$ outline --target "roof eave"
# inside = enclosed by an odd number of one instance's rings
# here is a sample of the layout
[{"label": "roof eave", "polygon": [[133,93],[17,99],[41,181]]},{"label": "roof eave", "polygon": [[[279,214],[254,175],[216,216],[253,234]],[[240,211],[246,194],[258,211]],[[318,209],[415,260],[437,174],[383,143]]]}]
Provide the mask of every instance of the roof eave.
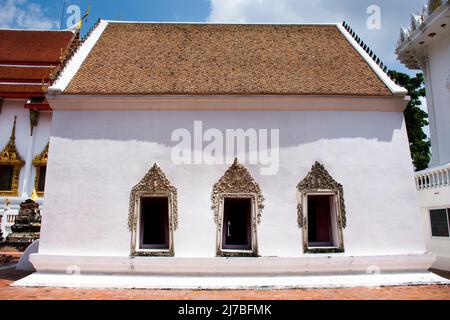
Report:
[{"label": "roof eave", "polygon": [[337,110],[350,111],[370,111],[393,112],[403,112],[409,101],[409,96],[355,96],[351,95],[345,96],[333,95],[218,95],[131,95],[46,95],[53,110],[210,110],[259,111],[263,110],[286,111],[319,111],[333,111]]}]

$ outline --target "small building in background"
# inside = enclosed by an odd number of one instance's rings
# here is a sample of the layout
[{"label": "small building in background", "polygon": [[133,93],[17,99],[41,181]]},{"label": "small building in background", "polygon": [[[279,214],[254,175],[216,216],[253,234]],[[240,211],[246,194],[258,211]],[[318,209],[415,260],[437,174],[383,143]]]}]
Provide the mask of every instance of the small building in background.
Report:
[{"label": "small building in background", "polygon": [[30,198],[35,188],[38,196],[37,201],[42,208],[45,186],[46,167],[49,147],[49,142],[52,114],[51,109],[45,97],[45,92],[50,83],[52,75],[58,72],[71,48],[77,45],[79,41],[79,31],[45,31],[23,30],[10,30],[2,29],[0,33],[0,221],[3,239],[11,232],[10,228],[20,209],[20,203]]},{"label": "small building in background", "polygon": [[432,160],[430,164],[430,168],[416,173],[416,180],[427,246],[428,250],[438,256],[433,268],[450,270],[450,1],[435,1],[431,0],[418,14],[411,17],[411,26],[407,29],[401,27],[401,33],[396,52],[400,61],[411,69],[421,69],[425,75],[426,93],[432,148]]}]

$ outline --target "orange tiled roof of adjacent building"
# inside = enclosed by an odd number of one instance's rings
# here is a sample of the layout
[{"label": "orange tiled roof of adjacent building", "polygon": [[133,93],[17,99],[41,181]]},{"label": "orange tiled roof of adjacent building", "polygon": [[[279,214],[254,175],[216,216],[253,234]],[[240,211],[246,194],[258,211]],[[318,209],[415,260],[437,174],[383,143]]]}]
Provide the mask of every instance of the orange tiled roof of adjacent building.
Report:
[{"label": "orange tiled roof of adjacent building", "polygon": [[61,64],[60,58],[66,54],[69,48],[74,42],[76,34],[70,31],[46,31],[24,30],[0,30],[0,98],[21,98],[44,97],[44,91],[43,87],[48,84],[51,72]]}]

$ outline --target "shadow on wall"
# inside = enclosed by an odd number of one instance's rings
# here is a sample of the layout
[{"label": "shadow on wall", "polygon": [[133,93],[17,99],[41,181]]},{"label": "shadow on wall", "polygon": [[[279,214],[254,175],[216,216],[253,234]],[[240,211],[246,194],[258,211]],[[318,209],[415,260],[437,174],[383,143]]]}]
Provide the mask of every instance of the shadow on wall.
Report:
[{"label": "shadow on wall", "polygon": [[194,121],[202,121],[203,132],[209,128],[219,129],[225,135],[225,129],[279,129],[281,148],[295,147],[299,145],[313,142],[324,139],[359,138],[388,142],[392,140],[394,131],[402,129],[403,117],[402,113],[386,112],[319,111],[264,111],[255,113],[254,111],[148,111],[135,110],[125,111],[54,111],[51,137],[79,140],[103,139],[121,141],[133,140],[148,142],[156,142],[169,146],[173,146],[177,143],[170,140],[174,130],[181,128],[187,129],[194,138]]}]

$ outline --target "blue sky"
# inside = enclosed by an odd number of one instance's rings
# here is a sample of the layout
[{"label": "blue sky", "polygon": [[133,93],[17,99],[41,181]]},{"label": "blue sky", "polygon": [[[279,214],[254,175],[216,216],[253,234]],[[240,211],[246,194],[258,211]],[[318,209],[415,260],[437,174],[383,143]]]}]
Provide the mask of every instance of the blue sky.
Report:
[{"label": "blue sky", "polygon": [[[89,21],[95,21],[99,18],[114,20],[154,21],[205,21],[209,14],[210,10],[210,0],[144,0],[130,0],[126,1],[120,0],[102,0],[84,1],[80,0],[76,1],[67,0],[67,4],[79,4],[84,12],[90,3],[92,8]],[[55,3],[57,1],[50,1],[46,0],[41,2]],[[61,8],[64,1],[60,1]]]},{"label": "blue sky", "polygon": [[[82,28],[85,33],[98,18],[117,20],[201,22],[235,22],[312,23],[316,22],[323,23],[345,21],[349,22],[355,31],[390,68],[411,74],[417,73],[407,69],[397,61],[394,52],[396,42],[398,38],[400,25],[409,26],[410,12],[418,12],[427,1],[423,0],[273,0],[118,0],[66,0],[66,8],[71,5],[78,5],[83,14],[90,3],[92,9],[87,21]],[[55,29],[59,28],[64,0],[0,0],[0,28],[22,28]],[[369,29],[366,24],[371,14],[366,12],[370,5],[377,5],[380,9],[381,29]],[[62,26],[66,26],[69,15],[65,14]]]}]

